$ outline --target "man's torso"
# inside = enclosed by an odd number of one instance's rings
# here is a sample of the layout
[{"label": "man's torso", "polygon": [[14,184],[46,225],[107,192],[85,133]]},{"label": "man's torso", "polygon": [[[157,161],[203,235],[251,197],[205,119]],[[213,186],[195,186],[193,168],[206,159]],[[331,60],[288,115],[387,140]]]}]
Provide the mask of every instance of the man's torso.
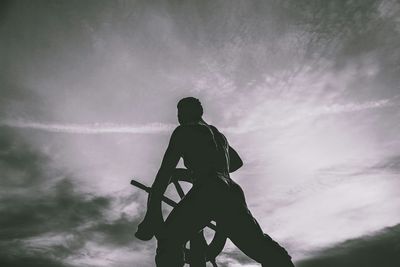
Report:
[{"label": "man's torso", "polygon": [[[181,155],[184,161],[184,165],[193,172],[195,176],[200,176],[216,174],[229,176],[229,154],[228,150],[229,146],[225,136],[214,127],[206,124],[194,124],[190,125],[183,125],[179,126],[181,134],[179,139],[181,151]],[[203,177],[197,177],[201,179]]]}]

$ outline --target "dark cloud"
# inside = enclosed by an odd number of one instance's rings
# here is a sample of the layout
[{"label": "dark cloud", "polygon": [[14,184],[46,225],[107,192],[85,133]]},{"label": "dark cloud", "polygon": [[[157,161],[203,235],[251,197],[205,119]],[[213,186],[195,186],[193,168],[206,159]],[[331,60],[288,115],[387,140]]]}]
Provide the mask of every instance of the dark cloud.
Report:
[{"label": "dark cloud", "polygon": [[96,233],[100,233],[102,235],[101,238],[105,243],[121,246],[127,245],[133,243],[133,232],[134,228],[138,223],[128,219],[126,216],[122,215],[120,218],[114,221],[101,223],[98,224],[90,230]]},{"label": "dark cloud", "polygon": [[67,231],[76,227],[86,222],[100,220],[103,218],[103,213],[109,206],[111,200],[103,197],[93,197],[74,192],[73,184],[68,180],[62,180],[53,187],[49,188],[47,192],[39,194],[26,193],[22,196],[18,196],[9,195],[2,199],[2,215],[0,219],[1,231],[1,239],[24,238],[39,235],[48,232],[60,232]]},{"label": "dark cloud", "polygon": [[360,176],[371,174],[379,172],[384,172],[396,174],[400,173],[400,155],[393,155],[382,158],[378,162],[366,165],[367,166],[361,166],[346,164],[335,166],[333,166],[319,170],[320,174],[323,174],[324,180],[320,182],[317,181],[316,183],[325,183],[326,186],[331,185],[336,182],[344,181],[346,179],[356,178]]},{"label": "dark cloud", "polygon": [[[129,218],[123,213],[115,219],[107,219],[106,213],[110,210],[114,199],[109,197],[91,195],[80,191],[76,184],[65,174],[60,170],[53,170],[50,157],[36,151],[14,132],[3,128],[0,132],[0,170],[2,174],[0,204],[0,266],[20,266],[28,264],[32,266],[69,266],[64,260],[72,255],[78,255],[88,241],[112,247],[119,247],[134,245],[133,233],[138,222]],[[62,239],[55,242],[51,238]]]},{"label": "dark cloud", "polygon": [[17,257],[14,257],[17,255],[4,255],[0,254],[0,265],[2,266],[13,267],[23,267],[27,266],[34,267],[70,267],[71,265],[66,264],[61,261],[53,259],[51,259],[44,254],[34,255],[21,255]]},{"label": "dark cloud", "polygon": [[[367,174],[375,173],[380,172],[385,172],[395,174],[399,174],[400,172],[400,155],[391,155],[380,160],[376,163],[366,167],[358,168],[353,167],[349,166],[339,166],[335,168],[329,168],[331,169],[322,170],[327,172],[331,171],[335,172],[336,171],[345,171],[347,170],[349,175],[354,176],[361,176]],[[340,179],[339,175],[333,179]]]},{"label": "dark cloud", "polygon": [[[310,258],[296,262],[296,267],[374,267],[378,266],[393,267],[400,266],[400,223],[398,225],[386,228],[376,233],[355,239],[348,240],[331,247],[323,249],[314,253]],[[234,262],[242,264],[254,264],[255,262],[237,249],[233,249],[235,250],[222,252],[218,259],[222,266],[229,266],[229,263]]]},{"label": "dark cloud", "polygon": [[396,155],[394,156],[388,157],[372,167],[373,170],[385,170],[390,171],[394,173],[400,173],[400,155]]},{"label": "dark cloud", "polygon": [[0,166],[2,174],[2,178],[0,182],[1,187],[0,192],[8,193],[10,188],[14,189],[19,187],[32,189],[32,187],[36,187],[48,179],[47,175],[49,175],[44,169],[44,163],[48,162],[48,158],[45,154],[38,153],[29,145],[25,142],[22,142],[21,138],[17,137],[17,133],[9,129],[2,127],[0,133]]},{"label": "dark cloud", "polygon": [[359,267],[374,267],[378,266],[393,267],[400,266],[400,224],[395,226],[386,228],[379,232],[372,235],[350,240],[336,245],[330,248],[322,250],[315,254],[315,256],[297,263],[296,266],[301,267]]}]

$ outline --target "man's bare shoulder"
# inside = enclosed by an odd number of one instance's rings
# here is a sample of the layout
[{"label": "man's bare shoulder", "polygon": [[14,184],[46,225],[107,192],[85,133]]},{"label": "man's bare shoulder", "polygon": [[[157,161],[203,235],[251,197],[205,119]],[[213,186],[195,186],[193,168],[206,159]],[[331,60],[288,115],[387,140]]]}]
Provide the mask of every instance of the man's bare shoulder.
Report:
[{"label": "man's bare shoulder", "polygon": [[191,127],[187,125],[180,125],[176,127],[172,133],[170,141],[170,143],[180,147],[184,146],[187,144],[188,140],[191,140],[193,135],[193,127]]},{"label": "man's bare shoulder", "polygon": [[225,137],[215,126],[211,125],[205,126],[206,125],[196,124],[184,124],[176,127],[173,132],[172,135],[177,137],[182,137],[189,136],[195,134],[209,133],[210,129],[215,134],[219,134],[223,136],[225,139]]},{"label": "man's bare shoulder", "polygon": [[181,125],[180,125],[176,127],[173,131],[171,135],[171,139],[173,139],[180,136],[183,133],[184,129],[182,129]]},{"label": "man's bare shoulder", "polygon": [[173,132],[171,138],[175,140],[179,140],[195,136],[199,133],[203,132],[205,130],[200,125],[192,124],[184,124],[176,127]]},{"label": "man's bare shoulder", "polygon": [[182,134],[190,132],[195,131],[198,125],[192,124],[183,124],[178,126],[174,129],[173,134]]},{"label": "man's bare shoulder", "polygon": [[190,127],[190,125],[180,125],[176,127],[172,133],[171,138],[172,139],[176,140],[176,141],[181,139],[189,135],[193,131],[193,127]]}]

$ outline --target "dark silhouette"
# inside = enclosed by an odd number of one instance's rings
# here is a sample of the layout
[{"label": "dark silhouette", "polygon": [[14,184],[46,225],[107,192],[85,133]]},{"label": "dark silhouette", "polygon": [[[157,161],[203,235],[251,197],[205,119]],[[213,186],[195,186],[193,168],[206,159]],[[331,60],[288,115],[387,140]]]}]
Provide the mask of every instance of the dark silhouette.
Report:
[{"label": "dark silhouette", "polygon": [[[153,236],[157,236],[158,244],[156,259],[156,267],[179,267],[184,265],[184,246],[189,239],[195,240],[195,246],[206,246],[204,238],[199,238],[198,233],[212,221],[216,222],[219,228],[244,253],[264,266],[277,267],[294,267],[290,257],[284,248],[263,232],[259,225],[247,207],[242,188],[230,178],[229,173],[239,169],[243,164],[241,159],[235,150],[229,146],[227,139],[216,127],[209,125],[202,119],[203,110],[198,98],[188,97],[178,101],[178,118],[180,125],[173,132],[159,170],[152,186],[149,190],[148,209],[144,219],[138,227],[136,237],[142,240],[150,240]],[[164,223],[161,211],[161,200],[165,200],[164,193],[173,176],[180,176],[182,180],[191,179],[193,186],[186,196],[178,203]],[[187,170],[175,169],[178,162],[182,156]],[[200,262],[198,266],[206,266]]]}]

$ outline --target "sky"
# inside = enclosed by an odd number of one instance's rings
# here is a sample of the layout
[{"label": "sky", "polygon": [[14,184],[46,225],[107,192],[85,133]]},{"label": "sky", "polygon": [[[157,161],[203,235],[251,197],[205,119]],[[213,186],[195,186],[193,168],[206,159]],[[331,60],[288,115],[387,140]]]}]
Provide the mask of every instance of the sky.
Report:
[{"label": "sky", "polygon": [[[155,240],[145,242],[135,239],[133,235],[145,212],[146,193],[128,184],[132,178],[151,186],[171,134],[177,125],[176,104],[182,97],[191,96],[199,98],[204,108],[204,119],[219,128],[243,159],[245,165],[231,176],[243,187],[249,208],[264,230],[286,248],[300,267],[399,266],[400,258],[400,3],[393,0],[363,0],[313,1],[291,0],[245,1],[102,1],[13,1],[0,2],[0,266],[87,267],[154,266]],[[221,267],[258,266],[229,242],[217,260]],[[178,200],[175,191],[168,189],[167,195]]]}]

